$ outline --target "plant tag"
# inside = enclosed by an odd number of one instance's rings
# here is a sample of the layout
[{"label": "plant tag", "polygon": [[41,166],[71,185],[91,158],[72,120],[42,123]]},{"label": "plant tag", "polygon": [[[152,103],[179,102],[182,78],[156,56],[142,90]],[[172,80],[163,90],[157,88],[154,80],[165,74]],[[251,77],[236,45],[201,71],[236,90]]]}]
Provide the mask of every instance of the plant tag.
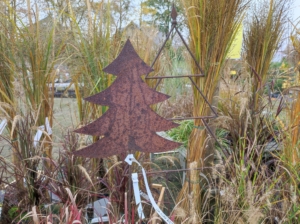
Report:
[{"label": "plant tag", "polygon": [[151,203],[154,209],[157,213],[165,222],[165,223],[170,224],[174,224],[168,217],[168,216],[164,214],[164,213],[159,207],[156,203],[152,195],[151,191],[149,187],[147,178],[146,173],[143,167],[142,170],[142,171],[145,185],[148,196]]},{"label": "plant tag", "polygon": [[125,159],[125,163],[126,161],[129,165],[133,165],[132,164],[134,158],[133,154],[128,154],[126,158]]},{"label": "plant tag", "polygon": [[[149,186],[145,170],[144,169],[138,161],[134,158],[133,154],[127,154],[129,155],[125,158],[125,162],[126,162],[130,165],[132,165],[132,162],[134,162],[138,164],[142,169],[142,172],[146,189],[149,200],[156,212],[167,224],[174,224],[168,217],[168,216],[163,213],[163,212],[156,203],[153,197],[150,189]],[[137,176],[138,175],[134,173],[133,177],[132,175],[133,185],[136,183],[138,184]],[[140,216],[140,213],[139,214]]]},{"label": "plant tag", "polygon": [[44,130],[45,130],[45,126],[43,125],[41,126],[40,127],[39,125],[38,130],[35,136],[34,137],[34,147],[36,147],[42,135]]},{"label": "plant tag", "polygon": [[7,120],[5,119],[4,118],[0,124],[0,135],[1,135],[5,128],[7,124]]},{"label": "plant tag", "polygon": [[137,209],[139,218],[143,220],[144,219],[145,219],[141,202],[140,192],[139,191],[139,187],[138,174],[136,173],[132,173],[132,177],[133,187],[134,192],[135,202],[138,207]]},{"label": "plant tag", "polygon": [[45,122],[46,130],[49,135],[53,134],[52,133],[52,129],[50,125],[50,123],[48,117],[46,117]]}]

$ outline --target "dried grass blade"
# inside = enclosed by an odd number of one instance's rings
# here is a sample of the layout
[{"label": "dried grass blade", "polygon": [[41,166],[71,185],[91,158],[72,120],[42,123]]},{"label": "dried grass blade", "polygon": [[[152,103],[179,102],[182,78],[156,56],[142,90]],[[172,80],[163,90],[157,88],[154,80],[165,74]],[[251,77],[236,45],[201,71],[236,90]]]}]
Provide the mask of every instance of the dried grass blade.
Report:
[{"label": "dried grass blade", "polygon": [[16,115],[13,120],[12,124],[11,133],[10,132],[11,138],[12,138],[14,134],[14,131],[19,120],[23,119],[22,118],[20,115]]},{"label": "dried grass blade", "polygon": [[93,181],[92,180],[90,176],[85,168],[79,164],[78,167],[80,170],[92,185],[94,187]]},{"label": "dried grass blade", "polygon": [[74,198],[72,194],[72,193],[69,188],[66,187],[65,190],[66,190],[68,195],[71,200],[72,205],[76,207],[76,201],[75,203],[76,198],[76,194]]}]

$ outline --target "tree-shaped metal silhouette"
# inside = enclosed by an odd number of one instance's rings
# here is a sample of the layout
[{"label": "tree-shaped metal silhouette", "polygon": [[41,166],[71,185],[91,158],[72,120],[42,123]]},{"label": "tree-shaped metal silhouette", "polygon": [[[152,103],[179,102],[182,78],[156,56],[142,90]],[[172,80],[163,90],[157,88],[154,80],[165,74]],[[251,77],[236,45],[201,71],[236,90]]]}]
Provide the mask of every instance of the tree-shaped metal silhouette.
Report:
[{"label": "tree-shaped metal silhouette", "polygon": [[98,141],[73,153],[77,156],[102,158],[114,155],[119,155],[123,157],[128,153],[132,153],[136,151],[147,152],[161,152],[171,150],[180,146],[180,144],[163,138],[156,134],[156,132],[165,131],[178,126],[177,124],[167,120],[157,114],[151,110],[150,105],[167,100],[169,96],[158,92],[152,89],[142,80],[141,76],[147,74],[153,70],[137,54],[129,40],[127,40],[126,44],[117,58],[102,71],[118,76],[109,88],[95,95],[86,98],[87,101],[100,105],[109,106],[108,111],[95,121],[79,129],[74,131],[78,133],[96,136],[101,136]]}]

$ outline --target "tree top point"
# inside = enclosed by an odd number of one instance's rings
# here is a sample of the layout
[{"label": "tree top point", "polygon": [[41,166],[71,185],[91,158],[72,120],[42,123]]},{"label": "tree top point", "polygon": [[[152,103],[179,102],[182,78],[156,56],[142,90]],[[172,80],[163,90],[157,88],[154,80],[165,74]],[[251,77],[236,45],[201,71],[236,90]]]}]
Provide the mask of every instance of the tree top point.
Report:
[{"label": "tree top point", "polygon": [[123,74],[127,74],[132,73],[132,69],[136,67],[138,72],[139,70],[139,75],[145,75],[153,71],[153,69],[144,62],[139,56],[136,52],[129,39],[128,39],[125,44],[122,50],[118,56],[113,62],[103,69],[104,72],[118,76]]},{"label": "tree top point", "polygon": [[175,22],[176,23],[177,16],[177,14],[178,16],[177,11],[175,7],[174,2],[172,5],[171,17],[173,21],[172,20],[173,24]]}]

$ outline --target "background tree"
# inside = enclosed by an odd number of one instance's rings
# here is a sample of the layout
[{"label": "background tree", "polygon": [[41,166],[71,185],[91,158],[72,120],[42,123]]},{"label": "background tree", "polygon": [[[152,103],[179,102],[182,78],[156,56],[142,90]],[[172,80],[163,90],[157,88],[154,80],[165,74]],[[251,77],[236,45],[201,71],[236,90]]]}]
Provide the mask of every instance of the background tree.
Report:
[{"label": "background tree", "polygon": [[84,25],[85,23],[86,16],[87,12],[87,6],[86,8],[87,1],[83,0],[44,0],[37,3],[45,10],[49,16],[53,16],[57,18],[58,22],[64,26],[66,28],[71,28],[72,26],[72,21],[70,20],[74,19],[79,25]]},{"label": "background tree", "polygon": [[[168,34],[171,28],[171,17],[170,13],[172,8],[173,2],[179,15],[181,15],[182,15],[182,6],[179,0],[174,1],[164,0],[166,1],[154,0],[147,0],[145,1],[141,3],[142,11],[143,14],[148,15],[144,18],[146,23],[153,24],[158,27],[159,31],[160,31],[166,35]],[[178,19],[179,23],[183,19],[179,16]],[[150,20],[146,18],[150,16]]]},{"label": "background tree", "polygon": [[112,16],[114,19],[114,24],[116,32],[118,32],[120,33],[122,29],[126,24],[126,21],[128,24],[128,20],[130,16],[130,13],[129,13],[132,9],[132,1],[130,0],[114,0],[109,4],[111,4],[111,8]]}]

